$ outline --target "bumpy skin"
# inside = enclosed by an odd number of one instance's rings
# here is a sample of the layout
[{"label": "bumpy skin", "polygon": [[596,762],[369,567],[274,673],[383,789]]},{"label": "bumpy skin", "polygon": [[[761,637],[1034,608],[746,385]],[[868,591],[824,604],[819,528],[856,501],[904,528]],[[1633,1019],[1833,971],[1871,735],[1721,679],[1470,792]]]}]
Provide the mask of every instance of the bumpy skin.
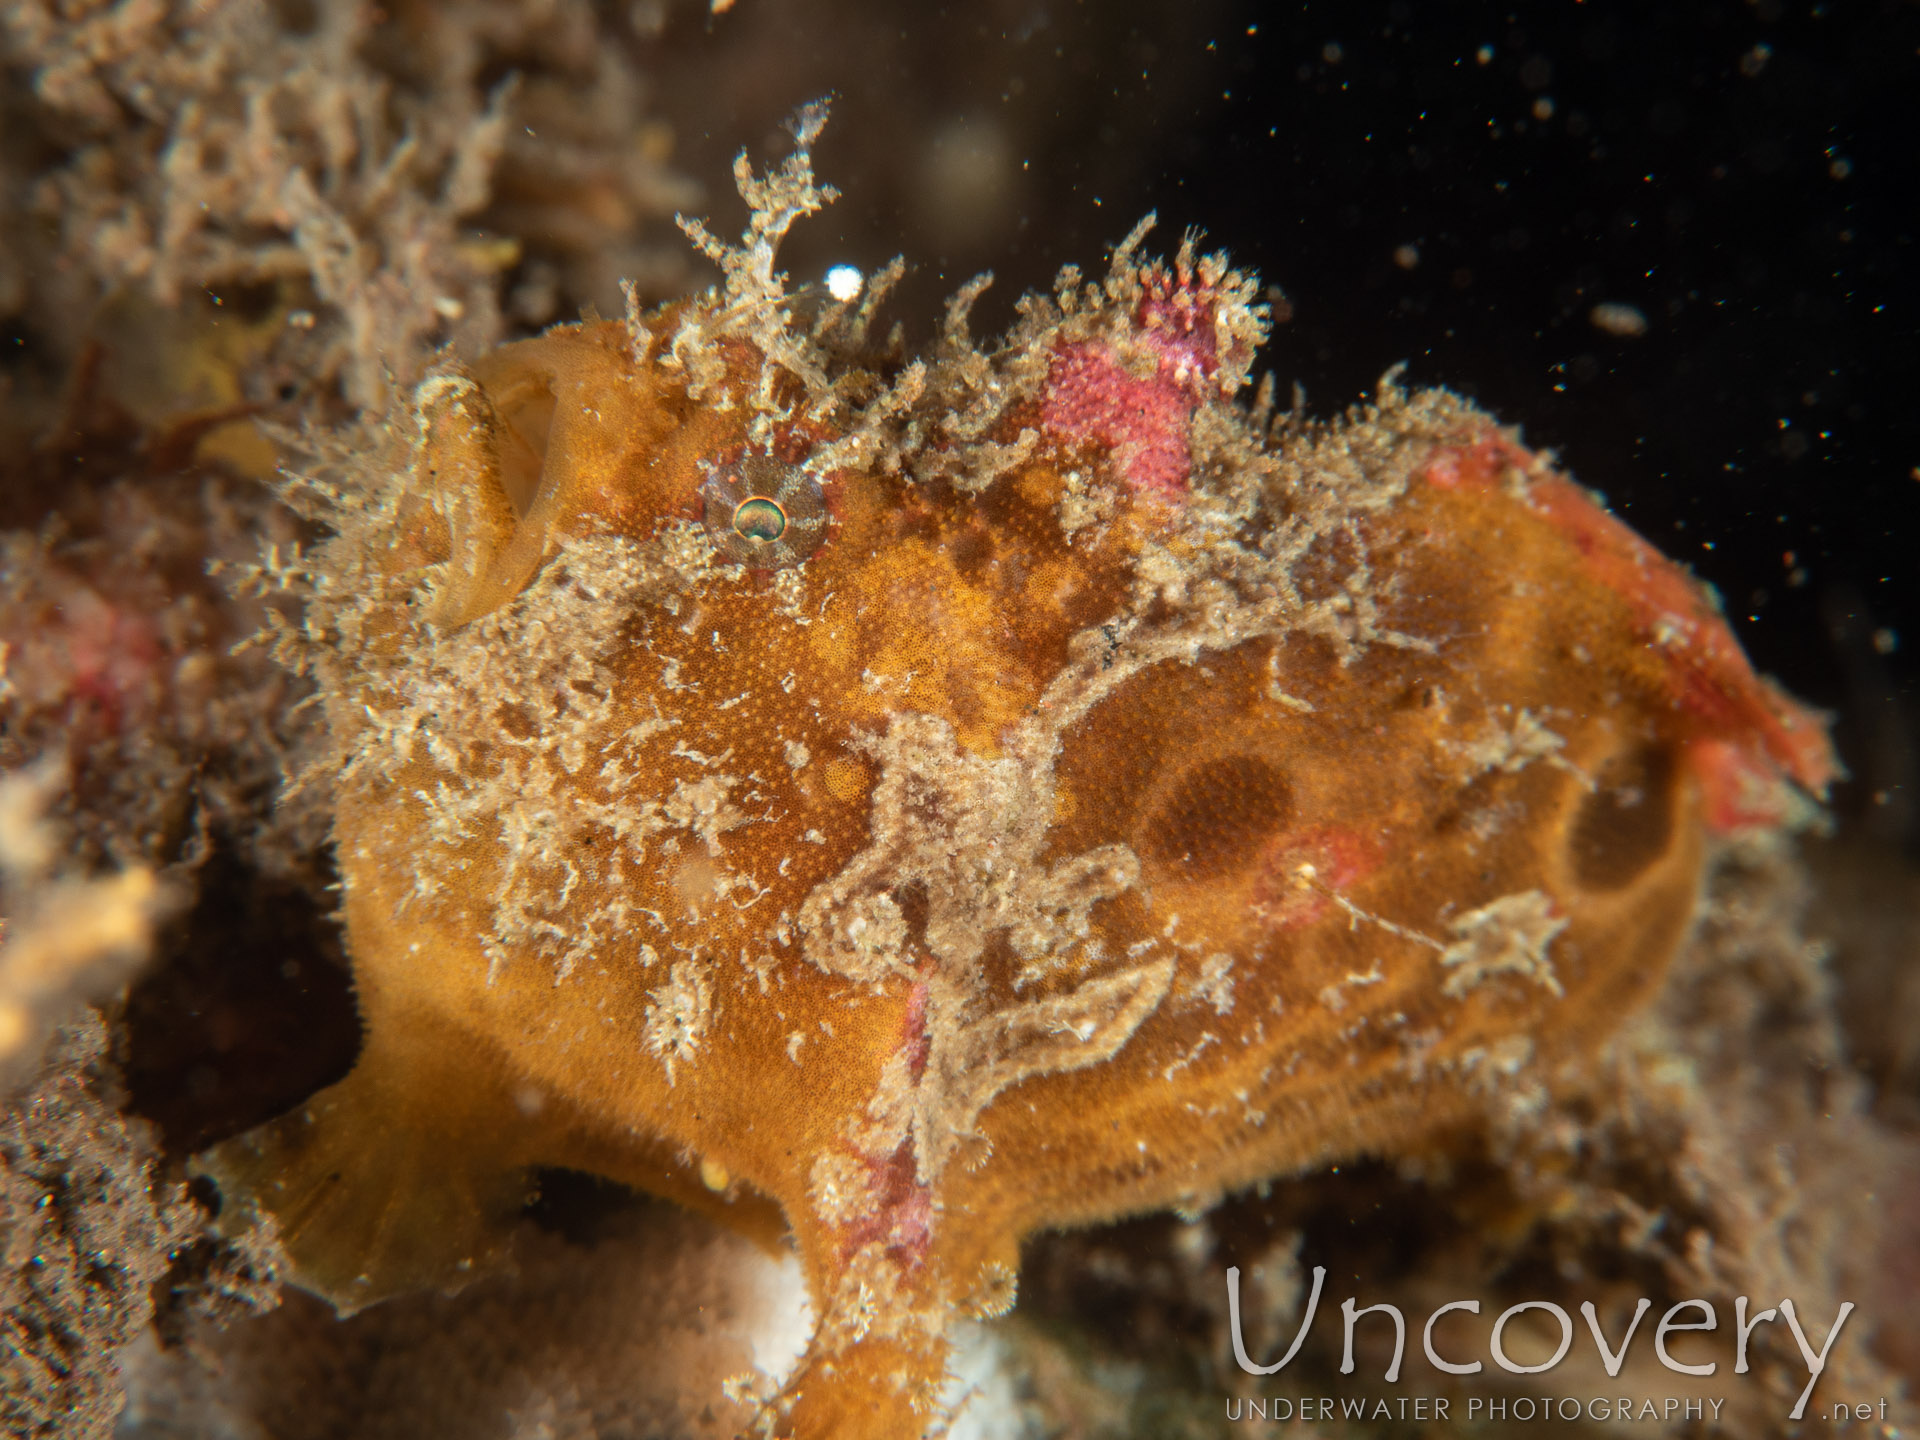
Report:
[{"label": "bumpy skin", "polygon": [[[1214,261],[1143,267],[1125,245],[1103,287],[1067,280],[991,355],[972,349],[957,311],[934,364],[874,374],[823,325],[796,330],[761,239],[817,199],[802,157],[770,182],[790,204],[730,256],[728,290],[665,315],[564,327],[424,384],[313,570],[309,617],[338,751],[337,838],[367,1045],[355,1073],[302,1110],[211,1157],[223,1183],[275,1212],[306,1283],[348,1309],[412,1286],[452,1283],[489,1256],[535,1165],[579,1167],[683,1199],[800,1251],[820,1316],[813,1349],[761,1422],[795,1436],[900,1437],[936,1428],[949,1321],[1011,1304],[1020,1238],[1032,1229],[1211,1199],[1227,1188],[1351,1153],[1405,1151],[1519,1084],[1591,1051],[1651,988],[1690,923],[1709,829],[1775,822],[1832,768],[1820,727],[1753,676],[1698,588],[1463,400],[1397,392],[1329,427],[1268,419],[1233,402],[1263,326],[1248,283]],[[717,474],[804,475],[826,506],[825,536],[752,570],[707,500]]]}]

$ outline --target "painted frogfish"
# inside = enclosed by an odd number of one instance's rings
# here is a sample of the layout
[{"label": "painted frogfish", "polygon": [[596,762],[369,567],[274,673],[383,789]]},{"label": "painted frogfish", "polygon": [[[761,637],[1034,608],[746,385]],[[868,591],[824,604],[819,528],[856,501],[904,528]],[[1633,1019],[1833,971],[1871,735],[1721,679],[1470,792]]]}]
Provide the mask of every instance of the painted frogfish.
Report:
[{"label": "painted frogfish", "polygon": [[756,1433],[862,1438],[938,1434],[950,1326],[1012,1305],[1023,1235],[1165,1206],[1203,1207],[1232,1188],[1358,1153],[1405,1154],[1517,1086],[1589,1055],[1654,987],[1690,924],[1714,836],[1782,823],[1835,773],[1822,723],[1752,672],[1706,591],[1495,421],[1452,393],[1381,386],[1373,402],[1323,424],[1246,393],[1269,318],[1253,280],[1187,241],[1170,263],[1144,258],[1140,226],[1093,281],[1070,269],[994,344],[975,343],[965,287],[922,356],[871,334],[885,271],[856,303],[786,286],[776,247],[793,222],[831,199],[807,158],[820,113],[804,114],[794,155],[766,174],[735,167],[754,219],[737,247],[686,224],[724,277],[706,296],[570,325],[439,370],[308,479],[332,538],[274,571],[305,603],[281,648],[316,679],[332,737],[326,772],[365,1045],[346,1079],[203,1161],[237,1205],[271,1212],[305,1285],[347,1311],[412,1288],[454,1286],[495,1259],[540,1167],[571,1167],[683,1201],[801,1257],[817,1319],[810,1349],[779,1392],[760,1396]]}]

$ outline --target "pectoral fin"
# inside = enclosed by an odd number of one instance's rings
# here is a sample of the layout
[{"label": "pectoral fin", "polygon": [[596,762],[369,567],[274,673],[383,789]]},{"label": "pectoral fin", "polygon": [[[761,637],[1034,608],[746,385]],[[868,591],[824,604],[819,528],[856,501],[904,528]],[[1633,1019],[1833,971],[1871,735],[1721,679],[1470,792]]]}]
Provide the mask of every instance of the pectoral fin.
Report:
[{"label": "pectoral fin", "polygon": [[403,1292],[459,1289],[502,1259],[513,1226],[531,1195],[529,1176],[499,1122],[511,1103],[482,1085],[463,1091],[468,1077],[429,1073],[370,1052],[348,1077],[282,1117],[202,1153],[194,1167],[218,1183],[224,1202],[222,1227],[236,1230],[256,1213],[269,1214],[294,1265],[293,1282],[328,1301],[343,1315]]}]

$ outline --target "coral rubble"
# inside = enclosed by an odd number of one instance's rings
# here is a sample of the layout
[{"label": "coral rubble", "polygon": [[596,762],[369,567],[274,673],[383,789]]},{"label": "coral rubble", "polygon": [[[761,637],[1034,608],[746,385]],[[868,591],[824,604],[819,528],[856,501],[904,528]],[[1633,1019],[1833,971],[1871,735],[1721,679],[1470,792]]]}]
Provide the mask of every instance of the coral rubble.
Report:
[{"label": "coral rubble", "polygon": [[145,1129],[117,1115],[103,1057],[106,1027],[90,1016],[56,1038],[40,1072],[0,1116],[0,1306],[0,1419],[11,1436],[43,1437],[104,1434],[120,1408],[119,1350],[137,1337],[154,1314],[153,1290],[175,1255],[200,1235],[204,1219],[174,1184],[158,1173]]},{"label": "coral rubble", "polygon": [[[672,134],[645,114],[648,91],[591,3],[365,7],[219,0],[183,5],[25,2],[0,12],[0,326],[0,697],[0,768],[54,765],[67,776],[51,815],[73,835],[73,878],[112,864],[153,882],[166,910],[185,910],[211,854],[238,855],[250,871],[320,891],[325,820],[317,793],[273,802],[282,781],[304,770],[302,692],[261,653],[232,649],[262,624],[253,598],[231,593],[218,567],[300,539],[299,526],[265,489],[292,431],[380,404],[442,345],[478,352],[501,339],[507,322],[620,299],[611,266],[659,296],[682,289],[691,256],[652,236],[695,192],[666,165]],[[69,984],[22,944],[27,910],[11,895],[8,1002],[110,992],[111,983]],[[37,1022],[6,1042],[30,1062]]]},{"label": "coral rubble", "polygon": [[511,272],[515,307],[549,319],[554,305],[616,300],[609,264],[665,295],[682,284],[681,261],[641,233],[693,194],[666,164],[671,135],[644,113],[647,90],[591,5],[275,5],[266,0],[221,0],[205,4],[70,5],[29,0],[0,12],[0,65],[32,77],[11,102],[8,152],[0,161],[0,315],[18,316],[37,341],[71,358],[80,318],[118,292],[148,293],[170,307],[201,291],[274,310],[269,360],[235,376],[256,401],[273,398],[276,381],[322,393],[337,387],[353,405],[376,403],[437,344],[487,345],[501,334],[502,272]]},{"label": "coral rubble", "polygon": [[1513,436],[1456,396],[1382,386],[1374,403],[1324,425],[1241,399],[1267,318],[1251,281],[1186,242],[1171,264],[1143,259],[1139,228],[1094,283],[1071,271],[991,347],[972,341],[964,289],[930,353],[909,362],[869,337],[886,274],[857,303],[788,291],[776,251],[789,226],[832,198],[811,175],[818,109],[800,117],[796,155],[768,176],[737,168],[754,219],[738,247],[688,225],[725,280],[704,297],[571,326],[430,372],[405,401],[324,449],[289,493],[331,537],[261,573],[305,608],[276,644],[321,696],[344,906],[367,1041],[351,1076],[205,1161],[236,1212],[271,1211],[304,1283],[346,1313],[407,1290],[459,1286],[500,1254],[538,1166],[582,1169],[681,1200],[763,1240],[791,1234],[819,1317],[809,1349],[759,1418],[797,1436],[903,1436],[939,1426],[953,1324],[1012,1305],[1023,1235],[1164,1206],[1202,1210],[1231,1188],[1343,1156],[1418,1152],[1451,1125],[1534,1106],[1652,995],[1694,920],[1709,844],[1788,824],[1833,773],[1821,723],[1754,676],[1703,592]]}]

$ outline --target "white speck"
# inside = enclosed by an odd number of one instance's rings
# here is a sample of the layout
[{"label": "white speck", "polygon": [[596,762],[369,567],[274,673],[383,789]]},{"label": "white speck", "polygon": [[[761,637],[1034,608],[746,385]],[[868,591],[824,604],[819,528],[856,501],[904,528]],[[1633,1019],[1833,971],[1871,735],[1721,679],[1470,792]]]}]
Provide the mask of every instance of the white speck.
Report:
[{"label": "white speck", "polygon": [[1648,328],[1647,316],[1638,307],[1618,302],[1604,302],[1594,306],[1589,315],[1590,322],[1597,328],[1608,334],[1623,338],[1634,338],[1645,334]]},{"label": "white speck", "polygon": [[827,291],[836,302],[847,303],[857,298],[863,288],[864,280],[862,272],[856,267],[849,264],[838,264],[828,270],[825,277]]}]

